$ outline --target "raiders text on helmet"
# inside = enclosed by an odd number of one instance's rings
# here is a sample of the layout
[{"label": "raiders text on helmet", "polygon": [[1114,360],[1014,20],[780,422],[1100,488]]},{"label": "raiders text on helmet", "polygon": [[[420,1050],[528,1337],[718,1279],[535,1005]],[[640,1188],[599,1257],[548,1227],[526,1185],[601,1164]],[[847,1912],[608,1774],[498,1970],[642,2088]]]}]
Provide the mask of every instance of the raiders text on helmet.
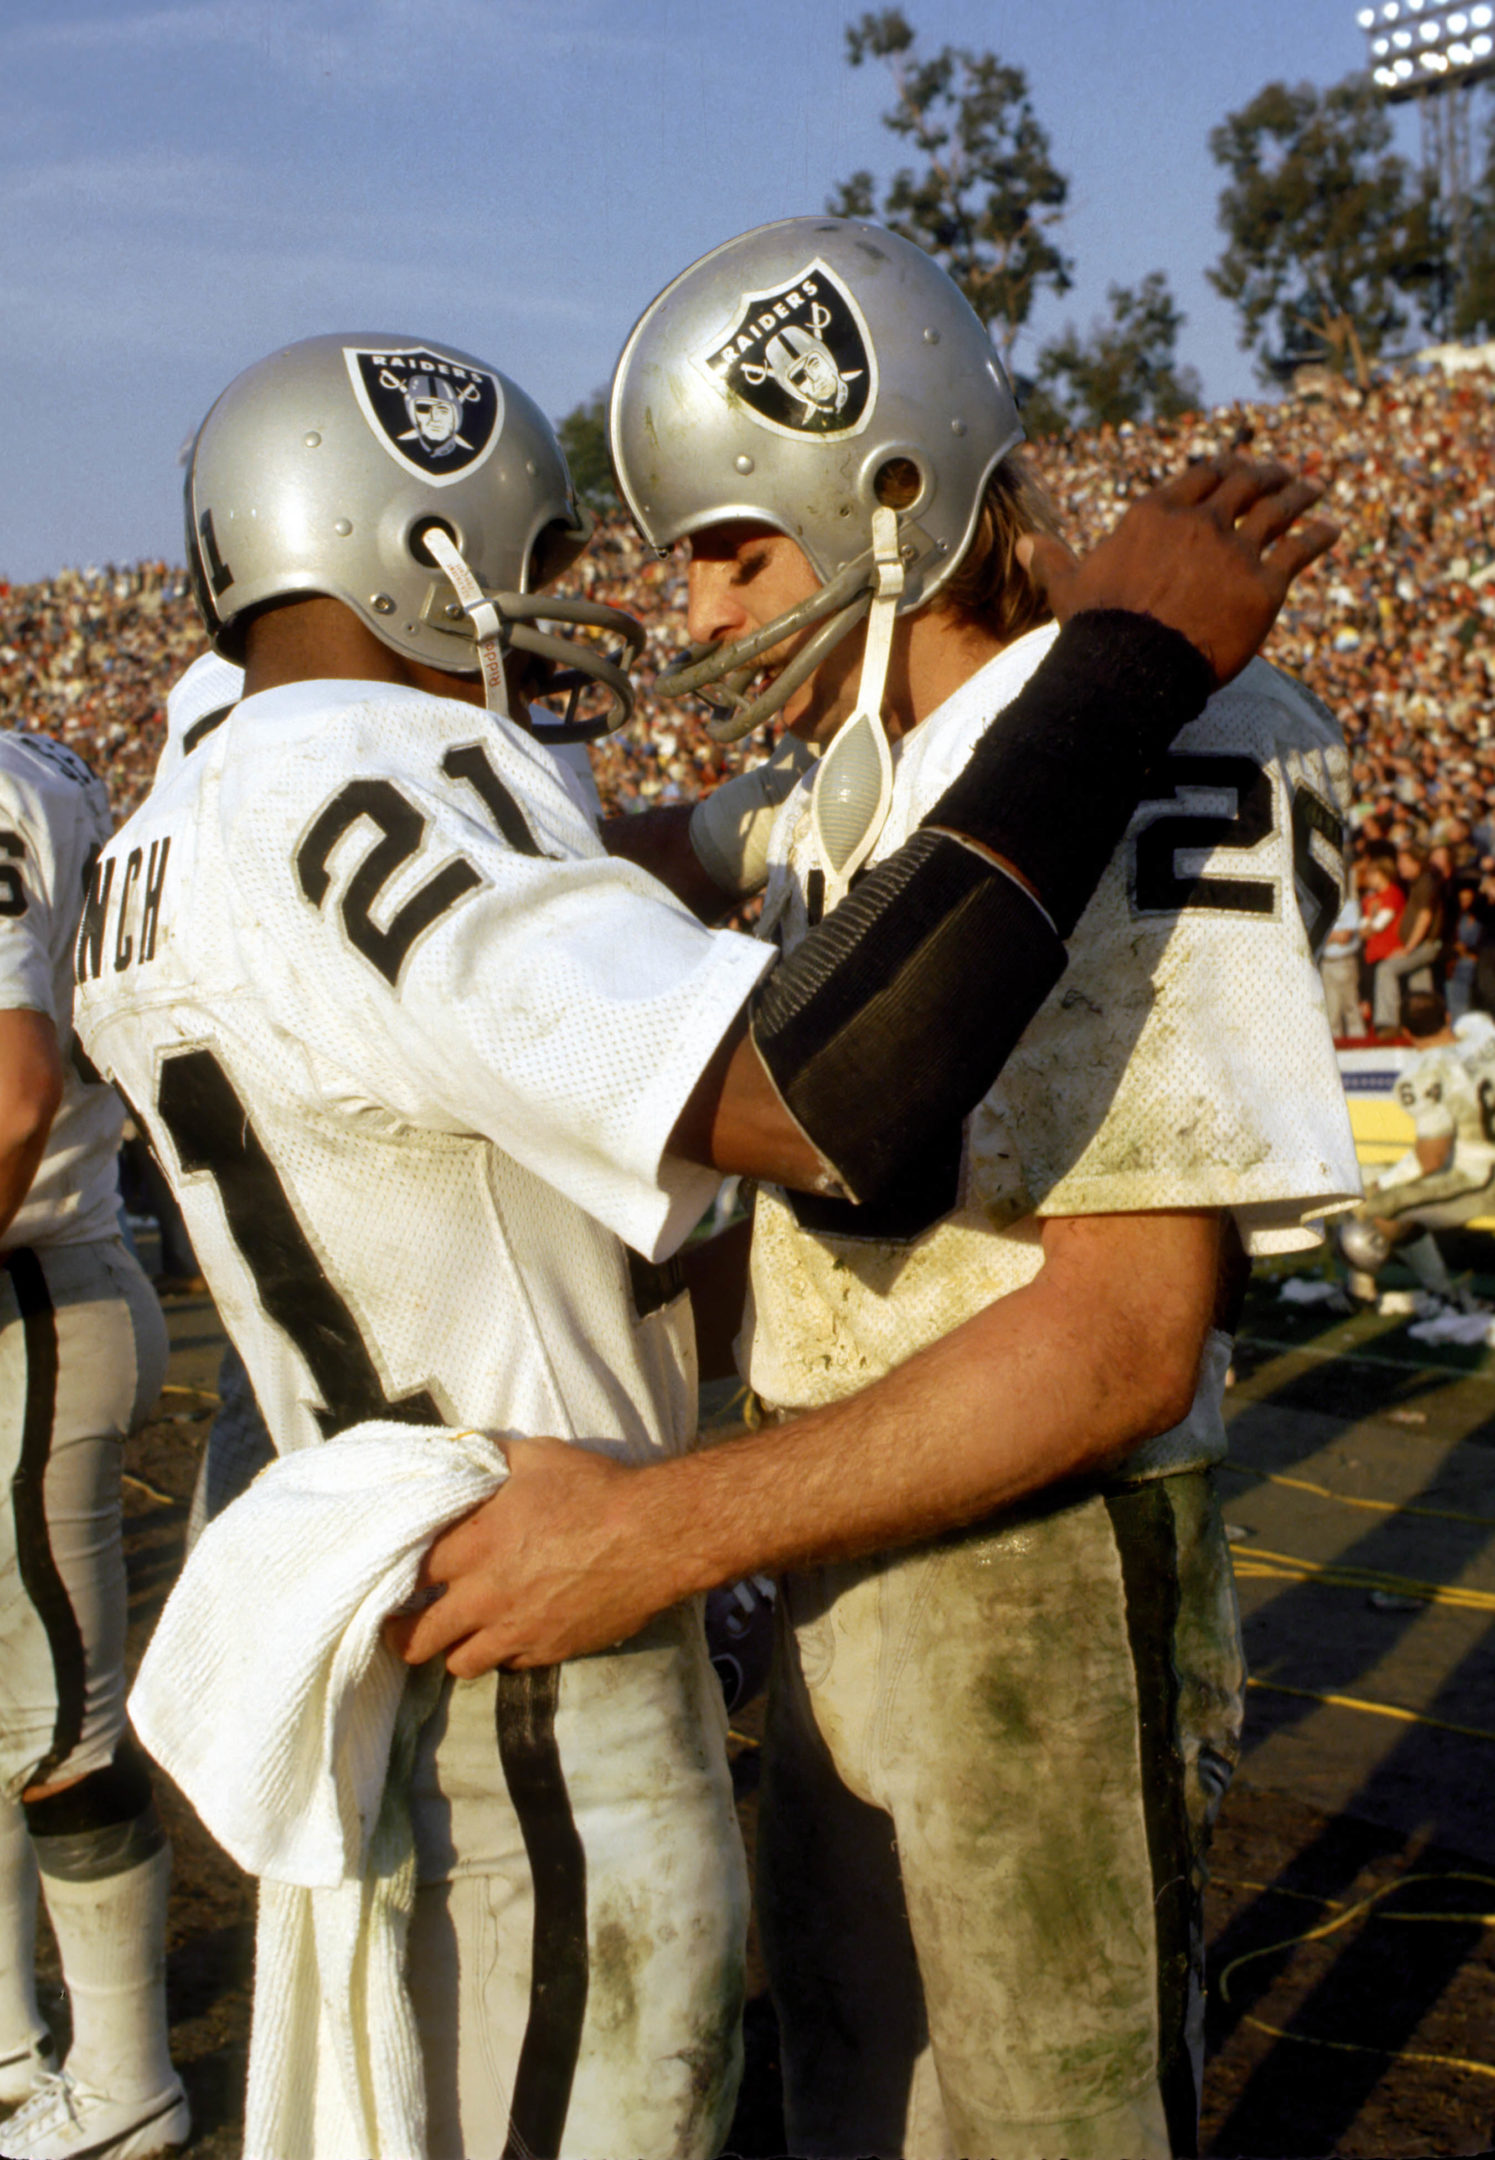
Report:
[{"label": "raiders text on helmet", "polygon": [[[589,534],[550,422],[522,389],[489,365],[443,345],[399,336],[332,333],[285,348],[242,373],[213,405],[194,442],[186,482],[186,549],[198,604],[217,651],[242,663],[244,619],[258,606],[289,596],[323,594],[348,606],[384,644],[410,659],[462,676],[483,672],[478,639],[485,634],[561,666],[548,691],[600,680],[614,695],[613,725],[626,718],[632,694],[622,669],[592,649],[534,626],[543,622],[586,624],[620,637],[636,653],[643,634],[629,617],[594,603],[537,594],[576,559]],[[453,544],[492,606],[474,613],[470,590],[460,595],[425,541],[433,528]]]},{"label": "raiders text on helmet", "polygon": [[[658,686],[677,693],[721,682],[737,717],[712,729],[729,740],[777,709],[831,647],[867,612],[875,575],[869,539],[884,467],[905,460],[918,470],[918,492],[898,517],[905,576],[898,612],[912,612],[934,596],[955,568],[974,531],[987,481],[999,460],[1023,438],[1014,398],[987,333],[953,283],[922,250],[874,225],[823,217],[781,220],[728,242],[685,271],[651,304],[628,339],[614,379],[610,415],[611,448],[625,499],[644,536],[659,549],[730,519],[763,522],[796,541],[822,581],[822,592],[764,629],[728,647],[694,650]],[[822,627],[764,698],[744,696],[758,658],[784,636],[812,624]]]}]

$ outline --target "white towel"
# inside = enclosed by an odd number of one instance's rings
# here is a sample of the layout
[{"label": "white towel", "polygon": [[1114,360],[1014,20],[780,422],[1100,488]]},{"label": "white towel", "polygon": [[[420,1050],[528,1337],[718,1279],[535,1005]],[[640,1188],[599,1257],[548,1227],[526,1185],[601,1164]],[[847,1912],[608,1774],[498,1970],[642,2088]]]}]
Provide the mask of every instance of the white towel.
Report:
[{"label": "white towel", "polygon": [[404,1938],[415,1890],[407,1779],[417,1736],[441,1683],[439,1664],[414,1675],[382,1645],[380,1623],[412,1593],[421,1555],[439,1530],[491,1495],[508,1473],[500,1445],[473,1433],[372,1421],[273,1464],[202,1534],[166,1606],[129,1702],[137,1732],[228,1852],[261,1882],[245,2160],[419,2160],[424,2151],[424,2093],[418,2041],[402,1977]]}]

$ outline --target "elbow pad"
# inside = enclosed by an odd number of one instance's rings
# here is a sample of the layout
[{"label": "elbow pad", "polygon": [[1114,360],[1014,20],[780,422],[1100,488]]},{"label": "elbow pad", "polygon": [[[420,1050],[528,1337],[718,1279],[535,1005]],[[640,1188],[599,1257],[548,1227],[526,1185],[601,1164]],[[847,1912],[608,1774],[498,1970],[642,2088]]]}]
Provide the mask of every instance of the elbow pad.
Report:
[{"label": "elbow pad", "polygon": [[1064,971],[1063,942],[1029,894],[1005,872],[949,833],[921,830],[890,859],[865,875],[822,925],[773,971],[755,994],[750,1009],[751,1038],[784,1103],[833,1172],[845,1197],[863,1202],[882,1192],[928,1135],[962,1117],[984,1096],[1033,1015]]},{"label": "elbow pad", "polygon": [[730,898],[746,899],[761,889],[767,878],[769,837],[779,808],[801,777],[816,761],[816,752],[796,735],[784,733],[767,761],[728,780],[696,804],[689,821],[689,835],[695,855],[715,885]]},{"label": "elbow pad", "polygon": [[[983,738],[967,766],[905,846],[859,880],[851,893],[760,986],[750,1008],[751,1037],[784,1103],[832,1171],[845,1197],[864,1202],[887,1190],[933,1134],[950,1131],[983,1098],[1066,966],[1064,943],[1091,897],[1143,794],[1148,769],[1216,688],[1209,665],[1186,638],[1146,616],[1098,610],[1071,619],[1028,684]],[[989,857],[1002,855],[1029,879],[1039,899]]]}]

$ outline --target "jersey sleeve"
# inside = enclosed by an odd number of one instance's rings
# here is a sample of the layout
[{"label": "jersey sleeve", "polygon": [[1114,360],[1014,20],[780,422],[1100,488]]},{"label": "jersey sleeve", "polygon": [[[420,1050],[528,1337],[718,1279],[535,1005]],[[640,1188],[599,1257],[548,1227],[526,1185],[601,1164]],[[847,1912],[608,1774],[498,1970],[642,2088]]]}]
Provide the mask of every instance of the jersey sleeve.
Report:
[{"label": "jersey sleeve", "polygon": [[55,879],[51,834],[32,789],[0,763],[0,1010],[29,1009],[55,1015],[54,948],[58,927],[54,920],[52,895]]},{"label": "jersey sleeve", "polygon": [[970,1126],[971,1161],[994,1218],[1206,1207],[1233,1210],[1250,1250],[1269,1253],[1315,1242],[1312,1219],[1350,1204],[1360,1192],[1358,1167],[1315,956],[1341,904],[1345,756],[1336,728],[1314,703],[1259,662],[1178,737],[1070,944],[1069,968]]},{"label": "jersey sleeve", "polygon": [[475,721],[474,742],[421,761],[303,755],[267,788],[225,787],[225,838],[273,1016],[333,1075],[328,1089],[367,1097],[418,1126],[484,1135],[651,1259],[672,1252],[716,1195],[720,1173],[669,1156],[668,1139],[702,1071],[773,956],[752,939],[706,929],[636,866],[608,857],[546,757]]}]

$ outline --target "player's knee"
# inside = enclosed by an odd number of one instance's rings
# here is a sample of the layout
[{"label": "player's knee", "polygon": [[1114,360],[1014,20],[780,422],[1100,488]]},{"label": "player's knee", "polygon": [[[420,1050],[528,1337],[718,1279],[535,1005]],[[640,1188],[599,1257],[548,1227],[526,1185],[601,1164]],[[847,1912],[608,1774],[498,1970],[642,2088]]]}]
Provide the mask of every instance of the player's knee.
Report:
[{"label": "player's knee", "polygon": [[163,1848],[165,1837],[154,1806],[151,1780],[145,1757],[131,1734],[125,1735],[109,1765],[41,1798],[23,1800],[26,1823],[44,1874],[77,1881],[100,1880],[140,1864]]}]

